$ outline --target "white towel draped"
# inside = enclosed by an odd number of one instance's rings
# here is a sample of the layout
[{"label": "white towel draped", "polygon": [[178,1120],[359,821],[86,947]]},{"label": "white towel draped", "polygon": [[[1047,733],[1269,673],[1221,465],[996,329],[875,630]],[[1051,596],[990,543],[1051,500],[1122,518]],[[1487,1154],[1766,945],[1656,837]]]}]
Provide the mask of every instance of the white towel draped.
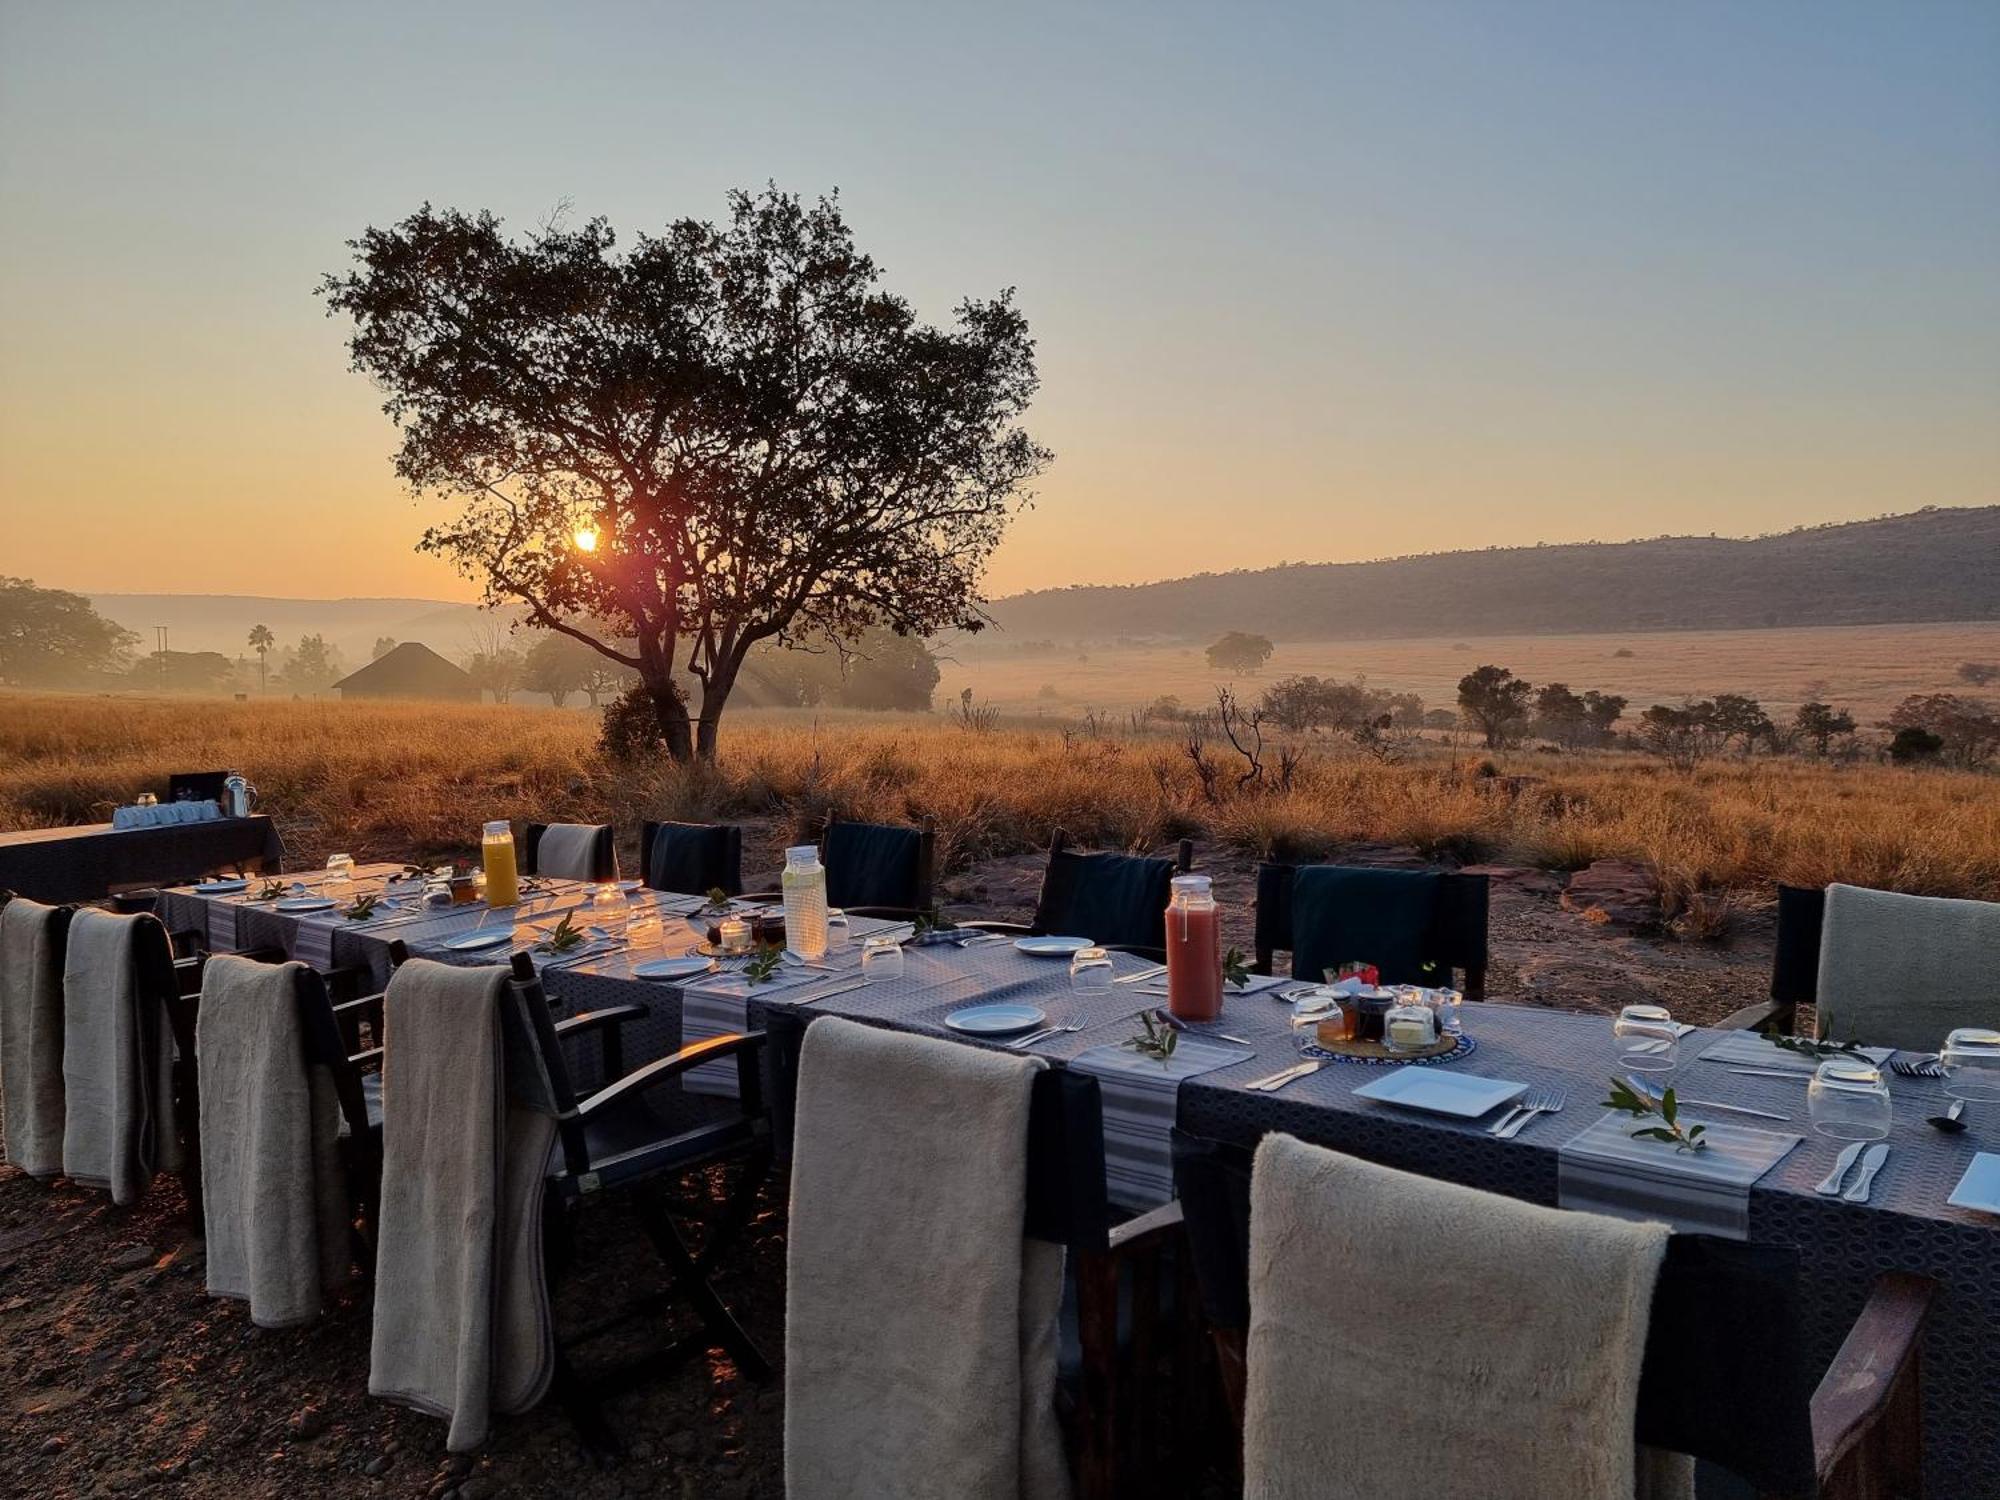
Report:
[{"label": "white towel draped", "polygon": [[172,1116],[174,1048],[163,1001],[172,977],[170,947],[157,919],[149,914],[122,916],[85,908],[72,919],[66,952],[63,1063],[65,1118],[62,1153],[64,1174],[88,1186],[108,1188],[116,1204],[136,1203],[157,1171],[178,1169],[181,1154]]},{"label": "white towel draped", "polygon": [[16,897],[0,910],[0,1103],[4,1104],[5,1160],[32,1175],[44,1179],[61,1173],[65,1103],[62,1065],[64,956],[69,911]]}]

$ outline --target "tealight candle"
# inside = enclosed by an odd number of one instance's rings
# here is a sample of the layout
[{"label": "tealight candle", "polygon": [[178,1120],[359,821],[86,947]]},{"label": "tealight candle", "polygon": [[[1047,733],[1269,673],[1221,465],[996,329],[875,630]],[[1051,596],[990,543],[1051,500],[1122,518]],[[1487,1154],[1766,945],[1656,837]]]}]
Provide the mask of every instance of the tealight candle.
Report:
[{"label": "tealight candle", "polygon": [[751,929],[747,922],[737,917],[726,917],[719,923],[720,948],[723,953],[733,955],[747,953],[751,945]]}]

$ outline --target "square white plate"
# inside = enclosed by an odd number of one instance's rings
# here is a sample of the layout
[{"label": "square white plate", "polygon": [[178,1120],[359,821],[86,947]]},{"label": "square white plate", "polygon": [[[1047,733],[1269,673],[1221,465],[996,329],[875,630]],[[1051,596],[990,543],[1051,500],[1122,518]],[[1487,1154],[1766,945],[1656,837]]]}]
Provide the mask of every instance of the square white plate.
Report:
[{"label": "square white plate", "polygon": [[1467,1119],[1478,1117],[1524,1093],[1529,1085],[1447,1072],[1439,1068],[1402,1067],[1391,1070],[1384,1077],[1354,1090],[1356,1096],[1427,1112]]},{"label": "square white plate", "polygon": [[2000,1153],[1980,1152],[1975,1155],[1956,1188],[1947,1200],[1950,1205],[2000,1215]]}]

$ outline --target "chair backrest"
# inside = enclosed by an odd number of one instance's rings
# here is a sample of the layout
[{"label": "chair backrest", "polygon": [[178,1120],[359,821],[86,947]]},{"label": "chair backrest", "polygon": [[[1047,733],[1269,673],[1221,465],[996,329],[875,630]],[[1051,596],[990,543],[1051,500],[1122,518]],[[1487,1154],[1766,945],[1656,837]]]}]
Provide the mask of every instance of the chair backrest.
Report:
[{"label": "chair backrest", "polygon": [[[1024,1234],[1083,1253],[1104,1250],[1112,1217],[1106,1189],[1101,1092],[1094,1076],[1052,1067],[1035,1077],[1031,1092]],[[798,1064],[807,1027],[814,1018],[789,1009],[774,1009],[765,1019],[773,1135],[778,1160],[789,1161],[796,1122]]]},{"label": "chair backrest", "polygon": [[[1487,962],[1489,877],[1445,871],[1437,874],[1427,936],[1423,942],[1424,957],[1446,973],[1456,970],[1464,976],[1459,986],[1468,999],[1483,1000]],[[1270,974],[1275,952],[1297,953],[1292,904],[1297,875],[1301,868],[1339,869],[1344,867],[1302,867],[1281,863],[1263,863],[1258,868],[1254,940],[1256,972]],[[1365,960],[1368,955],[1358,953],[1345,956]]]},{"label": "chair backrest", "polygon": [[1820,948],[1825,909],[1825,889],[1781,885],[1778,890],[1777,931],[1770,995],[1784,1009],[1784,1020],[1800,1006],[1816,1003]]},{"label": "chair backrest", "polygon": [[926,817],[919,827],[829,821],[821,840],[821,857],[827,872],[828,901],[831,905],[850,910],[877,909],[906,913],[929,911],[933,905],[935,831],[933,819]]},{"label": "chair backrest", "polygon": [[617,878],[614,830],[611,825],[545,824],[528,822],[523,829],[523,870],[525,874],[584,881],[609,881]]},{"label": "chair backrest", "polygon": [[[1765,1492],[1808,1495],[1816,1485],[1810,1411],[1814,1372],[1806,1339],[1798,1251],[1792,1247],[1678,1233],[1670,1239],[1653,1298],[1638,1401],[1637,1437],[1643,1443],[1723,1465]],[[1173,1131],[1176,1182],[1204,1313],[1213,1327],[1233,1333],[1248,1329],[1251,1150]]]},{"label": "chair backrest", "polygon": [[640,875],[651,889],[687,894],[704,894],[718,888],[732,897],[743,893],[742,870],[743,831],[739,825],[644,821],[640,830]]},{"label": "chair backrest", "polygon": [[229,770],[188,773],[174,773],[169,776],[168,801],[222,801]]},{"label": "chair backrest", "polygon": [[1164,917],[1173,877],[1192,866],[1192,841],[1182,839],[1174,859],[1069,850],[1065,833],[1058,829],[1053,839],[1032,926],[1036,933],[1088,937],[1102,946],[1163,950],[1165,940]]}]

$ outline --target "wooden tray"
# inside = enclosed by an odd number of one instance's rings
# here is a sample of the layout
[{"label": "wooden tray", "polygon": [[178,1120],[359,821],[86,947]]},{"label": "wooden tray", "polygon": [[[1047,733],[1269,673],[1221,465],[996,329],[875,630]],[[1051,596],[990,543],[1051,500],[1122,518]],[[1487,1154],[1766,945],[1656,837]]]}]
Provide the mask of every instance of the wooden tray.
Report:
[{"label": "wooden tray", "polygon": [[1459,1044],[1459,1036],[1445,1034],[1429,1047],[1416,1050],[1392,1050],[1380,1042],[1351,1039],[1333,1043],[1315,1042],[1322,1050],[1335,1056],[1378,1062],[1416,1062],[1444,1056],[1452,1052]]}]

